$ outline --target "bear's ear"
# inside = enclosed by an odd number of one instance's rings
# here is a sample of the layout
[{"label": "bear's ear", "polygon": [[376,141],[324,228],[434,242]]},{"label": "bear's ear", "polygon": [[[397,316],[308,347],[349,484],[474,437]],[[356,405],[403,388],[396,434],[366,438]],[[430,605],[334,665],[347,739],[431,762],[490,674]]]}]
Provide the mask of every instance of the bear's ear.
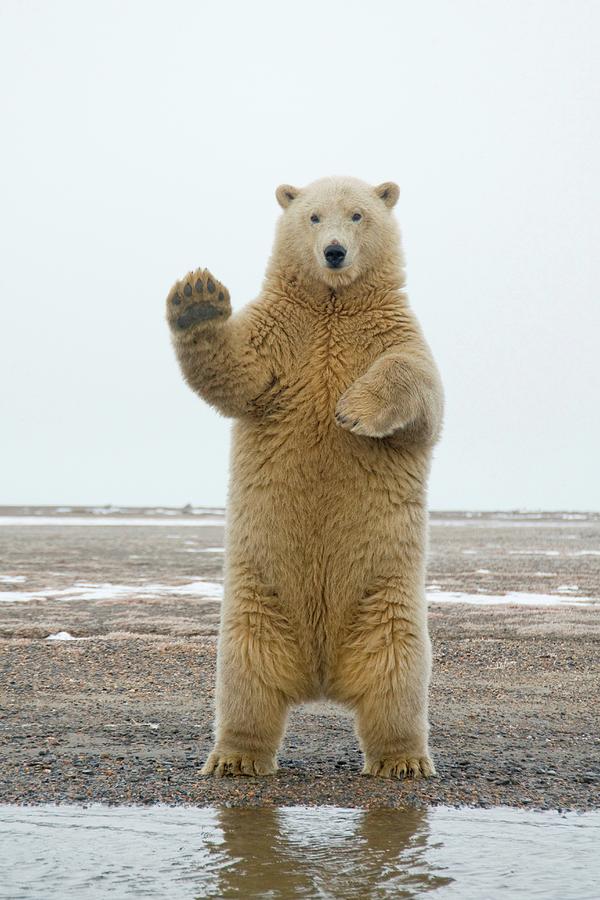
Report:
[{"label": "bear's ear", "polygon": [[389,208],[394,207],[399,197],[400,189],[398,185],[393,182],[385,182],[376,187],[375,191],[377,195],[385,204]]},{"label": "bear's ear", "polygon": [[299,189],[288,184],[282,184],[276,190],[276,198],[280,206],[284,209],[286,209],[301,191]]}]

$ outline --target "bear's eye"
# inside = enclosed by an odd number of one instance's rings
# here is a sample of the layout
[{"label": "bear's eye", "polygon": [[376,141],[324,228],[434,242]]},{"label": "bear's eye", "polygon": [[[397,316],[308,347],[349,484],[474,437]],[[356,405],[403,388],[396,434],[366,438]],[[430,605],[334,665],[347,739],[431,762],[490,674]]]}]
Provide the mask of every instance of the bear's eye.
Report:
[{"label": "bear's eye", "polygon": [[320,217],[316,214],[313,213],[310,217],[310,221],[315,224],[320,222]]},{"label": "bear's eye", "polygon": [[362,215],[360,213],[356,212],[351,217],[353,222],[358,222],[362,219]]}]

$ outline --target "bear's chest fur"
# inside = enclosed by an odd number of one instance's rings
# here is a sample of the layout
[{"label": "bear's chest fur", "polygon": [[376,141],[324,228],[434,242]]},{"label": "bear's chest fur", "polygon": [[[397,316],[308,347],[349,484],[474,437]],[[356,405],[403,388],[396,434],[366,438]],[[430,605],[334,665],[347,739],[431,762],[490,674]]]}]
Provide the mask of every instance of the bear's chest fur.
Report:
[{"label": "bear's chest fur", "polygon": [[402,339],[402,311],[394,307],[373,308],[345,307],[333,298],[321,305],[288,309],[284,321],[274,316],[270,326],[269,355],[272,361],[273,383],[271,392],[269,420],[278,424],[293,424],[299,431],[321,436],[334,426],[333,414],[340,395],[379,357]]}]

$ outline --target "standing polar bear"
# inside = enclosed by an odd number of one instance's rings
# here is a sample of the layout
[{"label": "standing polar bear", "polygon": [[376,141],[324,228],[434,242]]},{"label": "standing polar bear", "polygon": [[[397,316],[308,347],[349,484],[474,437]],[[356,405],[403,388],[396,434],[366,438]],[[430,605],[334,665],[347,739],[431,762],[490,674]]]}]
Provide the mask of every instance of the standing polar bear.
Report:
[{"label": "standing polar bear", "polygon": [[228,290],[203,268],[176,282],[167,299],[167,314],[179,363],[188,385],[221,413],[234,419],[226,541],[225,587],[218,655],[215,743],[202,774],[265,775],[273,772],[290,705],[326,696],[353,709],[367,774],[397,777],[435,775],[428,747],[427,699],[431,660],[424,583],[427,520],[426,488],[432,450],[441,429],[443,398],[438,372],[406,297],[402,254],[393,212],[400,191],[393,182],[373,187],[352,178],[324,178],[302,189],[282,184],[275,194],[283,210],[260,297],[232,316]]}]

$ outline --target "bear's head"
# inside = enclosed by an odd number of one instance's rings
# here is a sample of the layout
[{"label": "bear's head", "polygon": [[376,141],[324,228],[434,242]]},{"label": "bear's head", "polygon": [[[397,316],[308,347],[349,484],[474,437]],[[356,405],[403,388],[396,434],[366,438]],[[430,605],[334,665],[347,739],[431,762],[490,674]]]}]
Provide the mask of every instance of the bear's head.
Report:
[{"label": "bear's head", "polygon": [[284,211],[278,226],[275,257],[305,278],[318,280],[333,288],[349,285],[362,276],[392,271],[399,272],[402,265],[399,244],[399,236],[392,210],[399,196],[399,188],[394,182],[386,182],[375,187],[353,178],[323,178],[301,189],[285,184],[277,187],[276,198]]}]

